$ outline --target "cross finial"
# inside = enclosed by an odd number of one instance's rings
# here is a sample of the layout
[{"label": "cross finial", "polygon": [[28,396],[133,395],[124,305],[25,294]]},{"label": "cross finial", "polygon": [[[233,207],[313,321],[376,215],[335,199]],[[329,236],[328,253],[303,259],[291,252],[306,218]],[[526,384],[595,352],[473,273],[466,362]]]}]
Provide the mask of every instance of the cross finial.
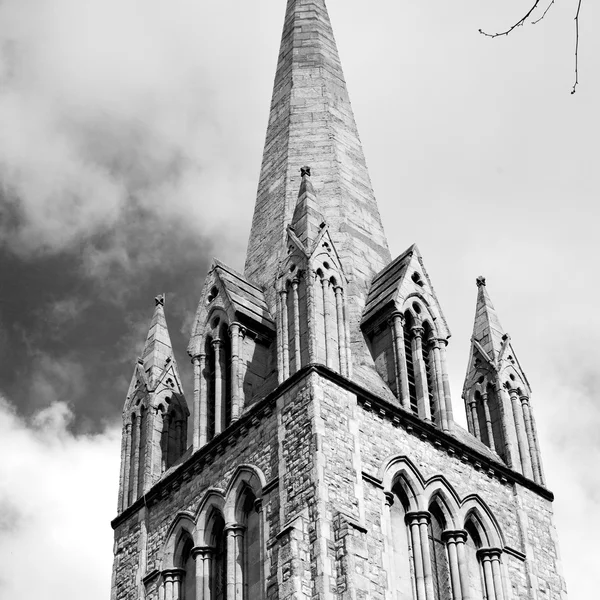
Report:
[{"label": "cross finial", "polygon": [[303,166],[300,170],[301,174],[302,177],[307,176],[311,177],[311,167],[307,166]]},{"label": "cross finial", "polygon": [[162,305],[160,306],[164,306],[165,302],[165,295],[164,293],[155,297],[155,305],[157,306]]},{"label": "cross finial", "polygon": [[478,276],[476,280],[477,287],[479,287],[486,286],[486,281],[485,277],[481,276]]}]

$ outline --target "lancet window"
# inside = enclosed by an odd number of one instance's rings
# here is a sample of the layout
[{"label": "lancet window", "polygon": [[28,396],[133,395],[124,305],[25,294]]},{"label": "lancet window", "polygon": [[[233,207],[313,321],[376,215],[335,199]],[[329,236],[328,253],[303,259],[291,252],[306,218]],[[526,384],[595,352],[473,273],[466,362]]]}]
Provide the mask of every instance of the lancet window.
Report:
[{"label": "lancet window", "polygon": [[158,413],[162,420],[162,425],[160,441],[161,457],[161,471],[163,472],[171,467],[181,456],[185,452],[187,432],[186,422],[179,408],[174,405],[172,398],[165,398],[166,409],[162,404],[159,406]]},{"label": "lancet window", "polygon": [[217,316],[213,320],[213,330],[212,335],[207,336],[205,344],[205,370],[204,374],[206,390],[207,436],[209,440],[219,434],[232,422],[232,408],[231,343],[228,325]]},{"label": "lancet window", "polygon": [[446,550],[446,545],[443,539],[443,533],[446,528],[445,520],[442,512],[437,504],[432,504],[429,511],[431,516],[428,529],[429,547],[434,595],[435,600],[451,600],[451,589],[450,574]]},{"label": "lancet window", "polygon": [[412,315],[407,311],[404,315],[404,328],[403,332],[405,352],[406,368],[408,383],[408,391],[410,402],[410,408],[414,414],[419,414],[419,409],[417,395],[415,368],[415,362],[413,354],[413,345],[412,340],[413,336],[412,331],[415,325]]}]

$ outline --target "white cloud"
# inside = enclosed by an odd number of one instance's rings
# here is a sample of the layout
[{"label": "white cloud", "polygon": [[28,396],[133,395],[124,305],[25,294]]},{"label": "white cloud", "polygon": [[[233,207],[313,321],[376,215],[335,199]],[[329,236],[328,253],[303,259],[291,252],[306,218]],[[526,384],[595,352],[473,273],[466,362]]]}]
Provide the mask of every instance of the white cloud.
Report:
[{"label": "white cloud", "polygon": [[39,413],[29,422],[23,420],[6,399],[0,397],[0,436],[3,459],[0,463],[0,560],[2,571],[0,578],[0,597],[27,600],[35,597],[53,599],[73,599],[106,600],[110,594],[112,555],[112,532],[109,522],[116,514],[120,430],[113,427],[98,435],[74,436],[67,429],[72,415],[64,403],[56,402]]}]

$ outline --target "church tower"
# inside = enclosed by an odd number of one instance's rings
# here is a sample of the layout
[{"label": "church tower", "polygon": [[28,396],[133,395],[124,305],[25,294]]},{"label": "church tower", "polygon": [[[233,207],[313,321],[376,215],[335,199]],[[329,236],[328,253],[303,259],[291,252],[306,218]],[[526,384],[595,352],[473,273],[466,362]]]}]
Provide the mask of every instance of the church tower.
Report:
[{"label": "church tower", "polygon": [[112,600],[542,600],[566,600],[552,515],[552,493],[545,487],[528,383],[480,278],[475,324],[464,394],[470,431],[454,422],[445,353],[451,334],[417,245],[391,259],[353,116],[325,0],[288,0],[253,220],[243,274],[215,260],[207,275],[194,319],[188,350],[194,371],[191,432],[187,437],[188,411],[168,335],[162,297],[158,298],[143,356],[137,362],[125,405],[118,513],[112,524],[115,532]]}]

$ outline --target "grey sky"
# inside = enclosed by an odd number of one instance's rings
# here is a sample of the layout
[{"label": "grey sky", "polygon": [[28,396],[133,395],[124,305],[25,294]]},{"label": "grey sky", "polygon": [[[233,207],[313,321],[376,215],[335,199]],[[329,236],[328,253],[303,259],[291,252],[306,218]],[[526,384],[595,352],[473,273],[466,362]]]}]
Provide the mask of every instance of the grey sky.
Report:
[{"label": "grey sky", "polygon": [[[18,600],[32,594],[18,586],[18,561],[34,538],[43,541],[45,567],[39,585],[46,598],[65,598],[58,572],[81,559],[78,548],[87,547],[78,582],[95,588],[87,597],[108,598],[112,552],[109,522],[116,508],[118,437],[115,433],[130,374],[150,319],[154,294],[167,291],[167,316],[181,363],[192,312],[211,254],[241,270],[255,196],[285,1],[207,3],[201,0],[4,0],[0,5],[0,173],[3,290],[0,317],[1,390],[9,404],[0,405],[0,443],[23,449],[0,468],[0,504],[11,517],[0,523],[0,557],[6,566],[0,582]],[[520,17],[525,3],[514,0],[390,1],[327,0],[362,141],[393,257],[417,241],[453,335],[448,354],[455,412],[464,424],[461,394],[476,299],[475,277],[481,274],[533,388],[532,406],[537,419],[549,487],[556,493],[555,513],[570,598],[589,597],[600,555],[591,532],[600,530],[599,350],[600,330],[597,293],[599,171],[597,167],[600,41],[593,27],[600,22],[600,8],[589,0],[582,2],[579,89],[572,97],[575,0],[558,2],[539,25],[520,28],[507,38],[487,39],[477,29],[498,30]],[[78,538],[82,519],[94,520],[95,545]],[[60,477],[59,491],[48,483],[39,494],[43,473]],[[54,543],[58,523],[66,541]]]}]

